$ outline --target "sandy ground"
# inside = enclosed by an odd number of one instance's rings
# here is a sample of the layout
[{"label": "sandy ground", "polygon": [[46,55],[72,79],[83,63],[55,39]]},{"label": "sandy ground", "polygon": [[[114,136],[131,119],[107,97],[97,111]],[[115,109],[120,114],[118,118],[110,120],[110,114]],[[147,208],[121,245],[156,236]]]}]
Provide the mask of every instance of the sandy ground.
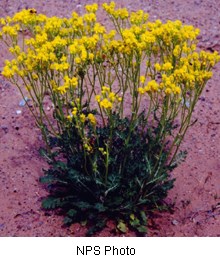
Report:
[{"label": "sandy ground", "polygon": [[[79,224],[75,224],[68,228],[62,228],[62,217],[41,210],[41,200],[47,193],[39,183],[38,179],[42,174],[42,168],[46,168],[47,164],[40,157],[37,150],[43,144],[39,130],[35,128],[34,121],[25,107],[20,107],[19,103],[21,99],[20,93],[0,75],[0,236],[85,236],[85,230]],[[172,176],[177,178],[174,189],[170,191],[167,201],[174,204],[174,213],[158,213],[151,224],[148,234],[150,236],[220,236],[220,101],[220,64],[214,70],[214,76],[209,82],[200,99],[194,114],[194,118],[198,118],[196,125],[188,132],[182,148],[188,150],[188,155],[186,161],[174,171]],[[129,0],[125,1],[115,1],[120,6],[124,6],[133,11],[140,9],[149,12],[151,20],[160,19],[164,21],[179,19],[186,23],[200,28],[199,47],[211,51],[216,50],[220,51],[220,0],[166,0],[162,1],[152,0]],[[61,1],[55,0],[44,1],[40,0],[25,1],[17,0],[0,0],[0,17],[10,15],[24,8],[34,8],[47,15],[70,16],[72,11],[83,12],[83,5],[94,1],[65,0]],[[98,235],[103,236],[110,236],[117,235],[110,232],[112,227],[111,222],[108,227]],[[0,69],[2,69],[4,60],[6,56],[4,47],[0,46]],[[22,110],[21,114],[17,114],[16,110]],[[133,236],[133,233],[128,233],[128,236]],[[96,1],[100,4],[105,1]],[[105,20],[101,17],[103,24]]]}]

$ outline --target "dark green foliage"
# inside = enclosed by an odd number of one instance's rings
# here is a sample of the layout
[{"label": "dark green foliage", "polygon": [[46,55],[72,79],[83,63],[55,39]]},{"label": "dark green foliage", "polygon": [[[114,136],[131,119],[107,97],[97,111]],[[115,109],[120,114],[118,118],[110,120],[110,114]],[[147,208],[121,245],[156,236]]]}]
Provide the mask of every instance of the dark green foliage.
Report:
[{"label": "dark green foliage", "polygon": [[[42,203],[44,209],[52,209],[59,208],[65,216],[64,223],[69,224],[76,222],[87,221],[89,227],[88,235],[91,235],[104,227],[107,219],[112,219],[119,223],[117,226],[119,230],[126,230],[127,227],[134,229],[139,233],[146,233],[147,215],[152,209],[159,208],[168,191],[173,187],[174,179],[170,179],[169,173],[176,166],[168,166],[167,163],[168,154],[163,146],[163,142],[159,141],[157,135],[158,128],[153,129],[147,128],[135,127],[130,133],[129,127],[130,123],[128,118],[120,119],[117,115],[113,115],[115,127],[113,128],[108,124],[103,127],[97,127],[95,133],[89,125],[87,137],[92,147],[92,151],[86,156],[82,149],[83,142],[75,129],[73,124],[68,133],[64,131],[60,139],[52,139],[53,146],[56,150],[56,156],[48,160],[50,168],[40,180],[43,183],[48,185],[49,196]],[[109,153],[108,170],[106,174],[105,157],[100,153],[99,148],[105,148],[107,143],[111,146]],[[108,143],[111,134],[112,142]]]}]

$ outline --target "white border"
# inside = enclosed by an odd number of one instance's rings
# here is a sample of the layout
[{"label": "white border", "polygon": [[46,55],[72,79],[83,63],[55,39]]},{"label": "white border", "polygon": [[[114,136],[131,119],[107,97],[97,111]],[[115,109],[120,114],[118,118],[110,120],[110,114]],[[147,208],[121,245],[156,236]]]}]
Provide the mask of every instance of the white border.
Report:
[{"label": "white border", "polygon": [[[5,264],[36,264],[42,264],[46,263],[59,264],[80,263],[97,264],[101,263],[107,264],[109,263],[114,264],[113,261],[116,263],[123,263],[124,260],[126,264],[133,263],[131,264],[142,263],[180,264],[215,263],[219,263],[219,238],[140,238],[74,238],[69,237],[65,238],[0,238],[0,263]],[[135,249],[135,255],[114,255],[109,251],[105,256],[104,251],[106,246],[119,249],[128,247]],[[84,248],[93,249],[86,254],[77,254],[77,246],[82,249],[84,245]],[[98,249],[100,249],[100,253],[98,256]]]}]

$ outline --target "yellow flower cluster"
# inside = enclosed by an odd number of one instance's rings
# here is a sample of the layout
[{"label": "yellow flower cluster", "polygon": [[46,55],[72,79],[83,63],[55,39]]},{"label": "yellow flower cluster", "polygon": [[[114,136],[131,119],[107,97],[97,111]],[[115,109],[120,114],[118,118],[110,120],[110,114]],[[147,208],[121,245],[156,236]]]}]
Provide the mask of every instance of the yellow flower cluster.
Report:
[{"label": "yellow flower cluster", "polygon": [[12,37],[16,37],[18,34],[18,32],[20,28],[18,24],[13,25],[15,26],[7,26],[7,25],[2,28],[2,33],[6,35],[8,35]]},{"label": "yellow flower cluster", "polygon": [[71,78],[66,75],[65,77],[64,75],[64,84],[58,87],[55,86],[55,90],[62,94],[65,94],[66,93],[68,89],[75,88],[78,84],[78,79],[75,77],[73,77]]},{"label": "yellow flower cluster", "polygon": [[94,126],[96,125],[96,121],[97,122],[95,117],[94,114],[90,113],[89,113],[87,117],[91,124]]},{"label": "yellow flower cluster", "polygon": [[[1,34],[6,43],[10,40],[8,36],[12,38],[18,37],[18,31],[27,27],[30,32],[31,30],[31,38],[25,38],[23,42],[27,47],[23,46],[22,49],[17,45],[11,46],[10,51],[14,56],[17,61],[17,65],[19,69],[27,70],[30,72],[35,72],[41,69],[46,70],[52,70],[60,72],[69,71],[72,67],[69,62],[70,60],[75,62],[78,65],[87,61],[89,62],[93,61],[95,56],[93,52],[97,49],[97,44],[100,39],[100,35],[105,34],[105,28],[100,23],[88,24],[96,21],[96,17],[95,13],[97,9],[97,4],[85,6],[89,13],[80,18],[75,12],[70,19],[54,17],[48,18],[42,14],[37,14],[35,10],[24,10],[16,14],[12,18],[2,19],[0,21],[3,26]],[[5,77],[11,78],[17,73],[14,68],[12,69],[9,64],[8,64],[3,73],[5,73]],[[17,41],[12,41],[12,43],[17,43]]]},{"label": "yellow flower cluster", "polygon": [[162,77],[162,81],[160,85],[160,88],[164,89],[165,94],[167,95],[174,94],[174,95],[182,93],[181,92],[181,88],[175,84],[174,79],[172,75],[168,76],[165,74],[163,74]]},{"label": "yellow flower cluster", "polygon": [[[40,81],[46,86],[52,87],[52,91],[63,96],[71,95],[71,101],[82,95],[82,100],[86,101],[86,93],[79,88],[84,89],[83,84],[90,82],[95,84],[96,78],[102,80],[99,85],[105,84],[110,87],[103,86],[100,95],[94,88],[88,98],[93,98],[95,94],[100,108],[108,111],[113,109],[122,100],[115,91],[114,81],[116,77],[121,83],[133,88],[140,95],[146,94],[151,96],[159,93],[163,96],[181,96],[189,90],[198,89],[212,76],[211,69],[220,59],[217,52],[212,53],[196,51],[196,39],[200,30],[189,25],[184,25],[180,20],[163,23],[159,20],[152,22],[148,21],[148,14],[141,10],[134,12],[130,12],[125,8],[116,9],[115,2],[103,3],[103,8],[114,23],[115,29],[109,31],[97,21],[96,13],[99,5],[95,4],[85,6],[86,13],[81,16],[74,12],[70,18],[47,17],[37,13],[35,9],[23,10],[13,16],[0,19],[2,29],[0,33],[1,39],[10,46],[9,50],[13,56],[12,61],[6,61],[2,74],[6,77],[12,79],[18,75],[22,78],[29,90],[38,85]],[[97,119],[90,113],[87,117],[80,116],[81,121],[88,121],[94,125]],[[25,34],[21,45],[18,44],[18,31],[27,30],[30,34]],[[137,68],[145,67],[146,73],[138,79],[139,73],[134,73]],[[122,92],[127,91],[127,87],[118,89]],[[124,82],[125,77],[133,81]],[[72,115],[78,115],[77,111],[73,111]],[[104,77],[99,78],[102,73]],[[161,78],[157,79],[158,74]]]},{"label": "yellow flower cluster", "polygon": [[139,94],[143,94],[153,92],[157,92],[159,88],[159,84],[154,80],[150,80],[147,84],[147,85],[143,87],[139,87],[138,90]]},{"label": "yellow flower cluster", "polygon": [[74,107],[72,111],[72,116],[75,117],[76,117],[77,113],[78,112],[77,107]]},{"label": "yellow flower cluster", "polygon": [[142,10],[140,10],[136,12],[132,12],[130,15],[130,20],[131,24],[137,25],[139,26],[147,22],[149,15]]},{"label": "yellow flower cluster", "polygon": [[[194,41],[200,31],[191,26],[184,25],[179,21],[169,21],[164,24],[159,20],[152,22],[148,22],[148,15],[141,10],[129,13],[126,8],[116,9],[114,1],[109,4],[104,3],[103,8],[112,18],[118,21],[126,19],[125,27],[120,28],[119,33],[120,37],[116,35],[116,31],[113,30],[106,34],[106,28],[96,21],[96,12],[98,8],[98,4],[86,5],[85,7],[87,14],[80,16],[74,11],[70,19],[53,17],[49,18],[44,15],[38,14],[35,9],[24,10],[16,14],[11,18],[1,19],[2,29],[2,37],[7,36],[16,37],[20,28],[27,26],[33,33],[33,37],[24,40],[27,47],[22,50],[18,50],[17,44],[9,49],[14,55],[18,65],[19,70],[37,71],[40,68],[63,72],[68,71],[73,68],[70,61],[77,65],[93,63],[102,59],[103,53],[112,60],[120,54],[124,54],[130,56],[135,53],[143,56],[151,50],[155,52],[155,55],[165,54],[168,60],[173,56],[181,58],[185,54],[190,55],[195,48]],[[161,70],[166,72],[174,70],[172,62],[168,61],[159,66],[159,64],[155,64],[157,72]],[[11,78],[16,72],[8,65],[4,71],[5,76]],[[211,57],[205,61],[211,66],[215,63]],[[172,49],[171,54],[166,54],[168,49]],[[25,56],[20,57],[20,52],[24,52]]]},{"label": "yellow flower cluster", "polygon": [[220,62],[220,57],[217,52],[209,53],[202,51],[200,53],[194,52],[185,57],[181,58],[179,62],[175,68],[168,62],[162,65],[156,64],[155,63],[154,68],[162,73],[162,80],[160,84],[160,89],[163,89],[165,92],[165,94],[180,94],[182,89],[186,91],[189,90],[197,89],[205,84],[207,80],[212,77],[212,73],[210,70],[219,60]]},{"label": "yellow flower cluster", "polygon": [[96,13],[96,12],[98,9],[98,4],[95,3],[91,5],[86,5],[85,8],[88,13]]},{"label": "yellow flower cluster", "polygon": [[79,121],[82,123],[86,123],[84,122],[89,121],[92,126],[95,126],[97,122],[95,115],[93,113],[89,113],[87,116],[83,113],[79,114],[79,112],[77,108],[78,107],[74,107],[72,110],[71,114],[66,117],[70,120],[72,120],[73,117],[76,121],[76,122]]},{"label": "yellow flower cluster", "polygon": [[18,62],[14,59],[10,61],[6,60],[5,62],[5,66],[2,72],[2,75],[6,77],[7,78],[11,78],[15,75],[17,75],[21,77],[24,77],[25,75],[25,71],[20,69],[19,68]]},{"label": "yellow flower cluster", "polygon": [[104,148],[99,148],[99,150],[102,154],[103,155],[107,155],[107,151],[104,150]]},{"label": "yellow flower cluster", "polygon": [[115,2],[112,1],[112,3],[111,1],[109,5],[106,3],[103,4],[103,8],[108,14],[113,15],[115,10]]},{"label": "yellow flower cluster", "polygon": [[83,145],[85,150],[89,153],[93,151],[93,150],[92,146],[88,143],[84,143],[84,145]]},{"label": "yellow flower cluster", "polygon": [[32,9],[23,10],[20,12],[16,13],[12,19],[12,21],[19,23],[21,23],[25,25],[31,25],[43,23],[47,20],[47,17],[45,15],[41,14],[37,14],[37,13],[36,9],[32,8]]},{"label": "yellow flower cluster", "polygon": [[119,102],[121,102],[122,99],[113,92],[111,90],[109,87],[103,86],[102,88],[101,95],[96,95],[96,100],[99,104],[101,108],[103,108],[107,110],[111,110],[113,108],[113,104]]}]

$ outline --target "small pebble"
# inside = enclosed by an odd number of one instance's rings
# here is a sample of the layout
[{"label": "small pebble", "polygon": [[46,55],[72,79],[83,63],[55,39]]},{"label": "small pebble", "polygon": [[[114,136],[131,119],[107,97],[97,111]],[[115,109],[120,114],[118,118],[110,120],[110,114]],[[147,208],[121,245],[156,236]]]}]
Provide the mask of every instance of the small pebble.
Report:
[{"label": "small pebble", "polygon": [[205,97],[203,96],[202,95],[199,99],[204,102],[205,101]]},{"label": "small pebble", "polygon": [[[188,100],[185,102],[185,105],[188,109],[190,106],[190,102]],[[182,103],[184,106],[184,100],[182,98]]]},{"label": "small pebble", "polygon": [[16,110],[16,114],[19,115],[23,112],[20,110]]},{"label": "small pebble", "polygon": [[79,4],[75,7],[77,8],[81,8],[82,6],[83,5]]},{"label": "small pebble", "polygon": [[8,131],[8,127],[4,125],[2,125],[1,128],[6,134]]},{"label": "small pebble", "polygon": [[201,2],[203,1],[199,0],[195,0],[194,3],[196,5],[201,5]]},{"label": "small pebble", "polygon": [[176,220],[173,220],[171,223],[176,226],[180,223]]},{"label": "small pebble", "polygon": [[19,106],[24,107],[22,106],[26,106],[24,105],[29,101],[31,100],[27,97],[26,97],[19,102]]}]

